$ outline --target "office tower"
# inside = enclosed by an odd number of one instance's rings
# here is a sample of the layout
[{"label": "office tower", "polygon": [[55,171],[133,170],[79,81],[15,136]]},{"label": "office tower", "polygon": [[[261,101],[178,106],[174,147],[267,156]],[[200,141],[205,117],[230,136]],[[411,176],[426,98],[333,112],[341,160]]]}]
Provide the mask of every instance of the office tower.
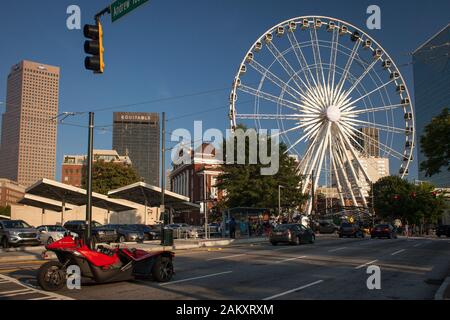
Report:
[{"label": "office tower", "polygon": [[364,127],[359,129],[359,131],[356,135],[356,139],[355,140],[359,143],[355,143],[352,139],[353,144],[356,148],[363,156],[374,157],[380,157],[379,134],[379,129],[371,127]]},{"label": "office tower", "polygon": [[42,178],[54,179],[56,170],[57,123],[55,119],[58,113],[58,101],[60,68],[29,61],[22,61],[12,67],[7,80],[6,110],[2,118],[2,125],[0,155],[0,177],[13,180],[24,186],[28,186]]},{"label": "office tower", "polygon": [[[429,39],[426,42],[413,52],[413,66],[414,78],[415,100],[416,127],[417,139],[418,165],[427,159],[421,151],[420,138],[424,132],[425,126],[446,107],[450,109],[450,24],[449,24]],[[418,179],[424,181],[428,181],[439,187],[450,187],[450,173],[445,166],[441,169],[441,173],[429,177],[425,177],[425,173],[419,169]]]},{"label": "office tower", "polygon": [[113,118],[113,149],[117,151],[120,155],[125,155],[130,157],[133,166],[146,183],[156,186],[160,186],[160,128],[159,113],[115,112]]}]

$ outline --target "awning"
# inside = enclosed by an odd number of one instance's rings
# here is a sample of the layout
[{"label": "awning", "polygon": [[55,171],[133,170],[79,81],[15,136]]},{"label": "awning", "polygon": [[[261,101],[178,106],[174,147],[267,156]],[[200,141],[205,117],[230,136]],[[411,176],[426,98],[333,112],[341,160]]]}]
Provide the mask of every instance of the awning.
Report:
[{"label": "awning", "polygon": [[[45,210],[49,210],[53,211],[60,212],[63,210],[62,203],[58,201],[53,200],[30,194],[25,194],[23,198],[22,199],[18,201],[18,203],[43,209]],[[65,210],[73,210],[72,206],[66,205]]]},{"label": "awning", "polygon": [[[108,196],[124,199],[144,205],[154,207],[159,207],[161,204],[161,188],[147,184],[143,182],[138,182],[133,184],[108,192]],[[189,197],[184,196],[167,190],[165,190],[164,205],[175,210],[179,210],[200,209],[200,205],[193,203],[191,203]]]},{"label": "awning", "polygon": [[[83,189],[52,180],[43,178],[34,184],[26,189],[26,193],[62,202],[64,204],[69,203],[78,206],[87,205],[87,191]],[[92,195],[92,205],[104,209],[117,212],[133,210],[137,209],[137,208],[117,199],[112,199],[105,195],[93,192]]]}]

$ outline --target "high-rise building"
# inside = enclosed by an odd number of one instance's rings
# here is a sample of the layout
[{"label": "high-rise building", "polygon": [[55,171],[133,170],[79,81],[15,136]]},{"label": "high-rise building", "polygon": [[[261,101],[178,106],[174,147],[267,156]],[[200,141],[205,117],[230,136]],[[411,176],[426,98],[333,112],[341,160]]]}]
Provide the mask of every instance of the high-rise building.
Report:
[{"label": "high-rise building", "polygon": [[2,118],[2,125],[0,155],[0,177],[15,181],[24,186],[28,186],[42,178],[54,179],[56,170],[57,123],[55,119],[58,113],[59,82],[60,72],[59,67],[51,66],[29,61],[22,61],[12,67],[7,81],[6,110]]},{"label": "high-rise building", "polygon": [[[81,187],[82,185],[83,170],[84,170],[87,160],[87,155],[64,155],[63,162],[61,168],[61,182],[70,185],[77,187]],[[125,165],[132,165],[130,158],[127,156],[121,156],[114,150],[99,150],[93,149],[93,162],[99,161],[112,162]]]},{"label": "high-rise building", "polygon": [[159,172],[160,168],[160,122],[158,113],[119,112],[115,112],[113,118],[113,141],[112,146],[119,154],[129,156],[133,166],[146,183],[156,186],[160,186],[160,176]]},{"label": "high-rise building", "polygon": [[379,129],[371,127],[364,127],[359,129],[359,131],[356,135],[356,139],[355,140],[359,143],[353,143],[357,150],[361,152],[364,156],[371,157],[380,157],[379,134]]},{"label": "high-rise building", "polygon": [[[449,61],[450,47],[450,23],[440,31],[429,39],[417,49],[413,53],[413,66],[414,78],[415,100],[416,126],[416,131],[418,142],[423,134],[426,125],[446,107],[450,107],[450,65]],[[425,177],[425,173],[419,169],[418,178],[423,181],[428,181],[434,184],[438,187],[450,187],[450,173],[444,165],[440,173],[429,177]],[[418,162],[419,166],[426,158],[421,150],[420,143],[417,143]]]}]

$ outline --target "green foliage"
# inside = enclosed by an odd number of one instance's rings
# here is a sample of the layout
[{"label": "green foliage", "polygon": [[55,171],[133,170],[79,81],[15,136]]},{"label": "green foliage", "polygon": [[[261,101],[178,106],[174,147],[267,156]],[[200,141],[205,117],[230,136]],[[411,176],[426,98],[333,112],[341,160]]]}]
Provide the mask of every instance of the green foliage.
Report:
[{"label": "green foliage", "polygon": [[[245,207],[274,209],[278,208],[278,185],[284,186],[281,190],[281,206],[284,208],[294,209],[300,206],[307,200],[307,196],[302,193],[300,187],[302,179],[297,169],[297,165],[294,159],[285,154],[286,148],[285,144],[280,144],[279,157],[279,169],[277,173],[273,175],[261,175],[261,168],[269,166],[267,165],[262,165],[259,160],[257,164],[248,164],[249,152],[249,142],[247,138],[245,146],[246,156],[246,165],[234,163],[222,165],[223,174],[219,175],[217,187],[225,192],[224,200],[219,204],[219,208]],[[270,147],[270,137],[268,143],[268,155],[271,152]],[[223,148],[226,155],[226,144]],[[237,159],[235,147],[235,160]],[[245,127],[240,126],[239,128],[245,129]],[[257,147],[259,152],[259,142]]]},{"label": "green foliage", "polygon": [[0,215],[6,216],[10,217],[11,215],[11,208],[9,205],[5,207],[0,207]]},{"label": "green foliage", "polygon": [[[119,163],[101,161],[93,162],[92,175],[92,187],[93,191],[103,194],[107,194],[108,191],[128,185],[137,182],[142,181],[136,170],[130,166]],[[83,167],[82,187],[86,189],[86,172],[87,167]]]},{"label": "green foliage", "polygon": [[375,211],[377,215],[383,218],[392,219],[398,218],[408,222],[418,224],[424,222],[434,223],[442,214],[446,206],[443,196],[433,194],[434,190],[434,186],[430,184],[426,183],[417,186],[397,176],[390,176],[379,179],[373,186],[374,202]]},{"label": "green foliage", "polygon": [[425,128],[424,134],[421,136],[420,140],[422,151],[427,159],[420,164],[420,170],[425,172],[426,176],[432,176],[441,172],[442,167],[443,168],[450,172],[450,116],[449,109],[445,108],[440,115],[434,118]]}]

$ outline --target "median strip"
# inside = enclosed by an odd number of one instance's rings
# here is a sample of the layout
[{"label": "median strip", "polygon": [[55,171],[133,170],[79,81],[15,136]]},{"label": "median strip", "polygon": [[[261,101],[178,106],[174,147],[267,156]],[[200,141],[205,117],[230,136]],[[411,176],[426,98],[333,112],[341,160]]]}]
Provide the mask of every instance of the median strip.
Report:
[{"label": "median strip", "polygon": [[264,300],[272,300],[282,296],[287,295],[291,293],[297,292],[309,287],[316,285],[323,282],[323,280],[319,280],[314,282],[297,288],[274,295],[263,299]]},{"label": "median strip", "polygon": [[407,249],[402,249],[400,250],[399,250],[391,254],[392,256],[396,255],[405,251]]},{"label": "median strip", "polygon": [[357,270],[363,268],[366,266],[376,262],[379,260],[374,260],[369,262],[368,262],[361,265],[357,267],[354,268]]},{"label": "median strip", "polygon": [[225,259],[241,256],[247,255],[245,254],[237,254],[235,255],[226,256],[222,257],[218,257],[205,260],[208,261],[218,260]]},{"label": "median strip", "polygon": [[193,280],[201,279],[206,278],[217,276],[221,275],[226,274],[232,273],[232,271],[226,271],[224,272],[218,273],[201,276],[190,278],[174,281],[163,283],[159,285],[162,286],[171,285],[173,284],[185,282]]}]

